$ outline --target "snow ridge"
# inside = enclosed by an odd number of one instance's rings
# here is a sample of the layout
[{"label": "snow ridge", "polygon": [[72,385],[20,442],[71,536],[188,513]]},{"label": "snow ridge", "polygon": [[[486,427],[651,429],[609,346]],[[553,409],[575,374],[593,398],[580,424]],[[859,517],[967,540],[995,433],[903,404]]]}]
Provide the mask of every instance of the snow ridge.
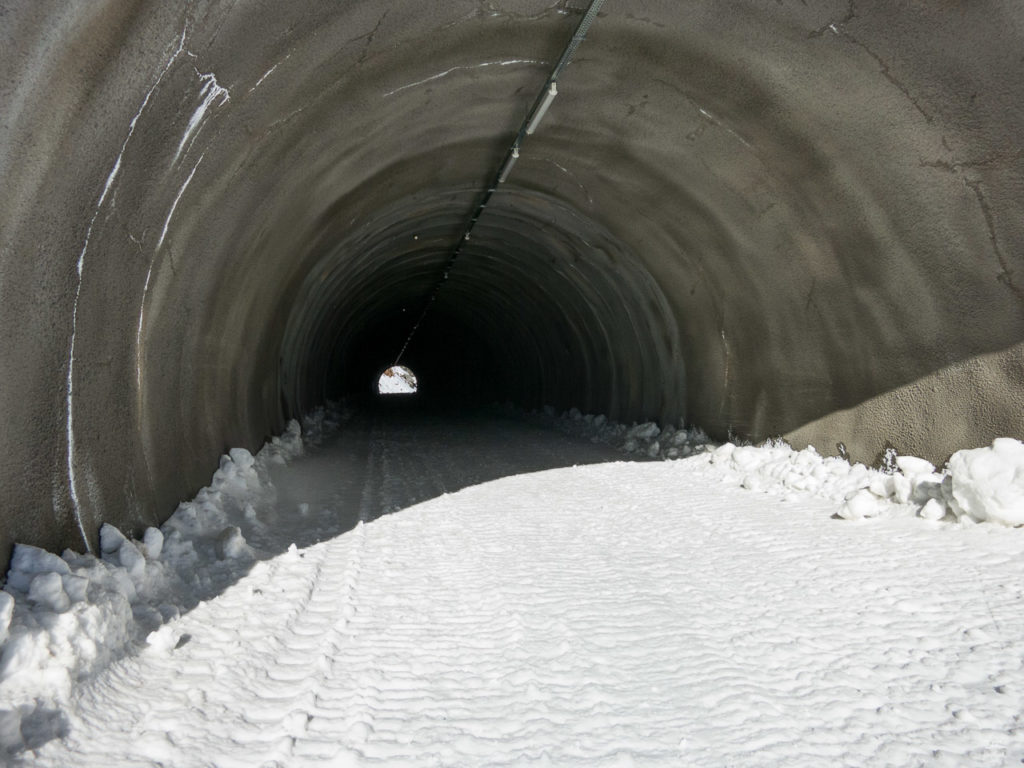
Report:
[{"label": "snow ridge", "polygon": [[[303,452],[300,426],[292,420],[283,436],[274,438],[255,456],[239,447],[224,456],[209,486],[181,505],[160,529],[148,528],[141,541],[132,540],[110,525],[102,526],[100,556],[83,555],[67,550],[61,557],[32,546],[16,544],[4,591],[0,593],[0,745],[0,753],[16,753],[31,745],[41,712],[56,710],[69,698],[73,685],[145,641],[147,636],[248,569],[255,555],[246,538],[260,533],[259,513],[274,502],[274,489],[266,477],[269,465],[286,463]],[[318,425],[332,424],[320,414]]]},{"label": "snow ridge", "polygon": [[582,414],[579,409],[573,408],[557,416],[554,407],[548,406],[541,411],[531,414],[532,419],[552,426],[562,432],[612,446],[629,453],[637,454],[657,459],[677,459],[696,455],[711,449],[714,445],[700,428],[676,427],[670,424],[660,427],[654,422],[645,422],[629,426],[609,420],[605,415]]},{"label": "snow ridge", "polygon": [[[916,516],[925,520],[969,526],[984,522],[1008,526],[1024,525],[1024,442],[1011,438],[997,438],[990,447],[966,449],[954,453],[942,472],[920,457],[891,455],[888,471],[876,469],[838,457],[822,457],[812,445],[798,452],[783,441],[768,441],[759,446],[726,443],[716,447],[702,430],[659,426],[652,421],[626,427],[601,415],[583,415],[576,407],[560,414],[550,406],[527,417],[567,433],[611,445],[624,451],[657,459],[675,459],[701,455],[717,472],[721,481],[752,490],[794,499],[804,495],[841,503],[835,515],[848,521],[880,517]],[[515,408],[505,405],[506,413],[518,413]]]}]

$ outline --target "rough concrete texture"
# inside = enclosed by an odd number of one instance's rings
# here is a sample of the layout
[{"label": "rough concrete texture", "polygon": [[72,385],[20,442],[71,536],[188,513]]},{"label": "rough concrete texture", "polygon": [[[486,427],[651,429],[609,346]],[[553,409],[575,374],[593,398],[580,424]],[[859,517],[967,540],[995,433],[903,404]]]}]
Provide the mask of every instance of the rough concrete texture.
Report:
[{"label": "rough concrete texture", "polygon": [[[1024,17],[1016,0],[945,3],[610,0],[559,85],[560,94],[484,218],[405,358],[428,393],[606,412],[619,420],[684,418],[716,435],[786,436],[830,451],[842,441],[855,457],[872,461],[885,444],[935,460],[998,435],[1024,436],[1024,217],[1024,94]],[[159,521],[208,478],[220,452],[230,445],[253,446],[326,396],[367,391],[396,353],[474,203],[579,19],[578,0],[194,2],[0,2],[0,420],[0,541],[83,548],[105,519],[130,530]]]}]

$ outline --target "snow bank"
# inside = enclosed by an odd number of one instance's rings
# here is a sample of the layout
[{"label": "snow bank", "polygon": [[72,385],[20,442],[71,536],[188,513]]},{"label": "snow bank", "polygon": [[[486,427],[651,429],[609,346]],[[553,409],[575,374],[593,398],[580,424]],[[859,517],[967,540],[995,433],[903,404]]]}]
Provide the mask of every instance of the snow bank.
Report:
[{"label": "snow bank", "polygon": [[[39,729],[60,728],[59,706],[70,694],[73,683],[87,677],[134,646],[139,648],[161,625],[212,594],[250,567],[256,554],[246,540],[260,529],[259,511],[274,503],[274,491],[266,470],[271,463],[284,463],[304,452],[300,426],[293,420],[283,435],[274,438],[255,456],[240,447],[223,456],[209,486],[201,490],[192,501],[183,502],[161,528],[148,528],[140,541],[133,540],[111,525],[104,524],[100,532],[100,556],[82,555],[67,549],[61,557],[32,546],[16,544],[0,603],[0,755],[17,753],[45,736]],[[319,439],[338,422],[333,411],[320,410],[309,418],[312,433]]]},{"label": "snow bank", "polygon": [[529,418],[567,433],[652,458],[671,459],[699,456],[724,480],[751,490],[796,498],[802,493],[839,502],[838,517],[850,520],[915,515],[925,520],[955,522],[963,526],[986,522],[1011,526],[1024,525],[1024,443],[1012,438],[996,438],[991,447],[962,450],[955,453],[941,472],[923,458],[891,455],[887,470],[875,469],[837,457],[823,457],[812,447],[797,451],[782,441],[770,441],[758,446],[727,443],[716,447],[702,430],[646,422],[629,426],[612,422],[602,415],[582,414],[576,407],[560,414],[551,406],[529,414]]},{"label": "snow bank", "polygon": [[564,433],[589,439],[596,443],[600,442],[627,452],[647,456],[651,458],[670,459],[684,458],[702,453],[714,447],[703,430],[682,426],[676,427],[670,424],[662,427],[651,421],[629,426],[608,420],[605,415],[582,414],[577,407],[558,415],[554,408],[548,406],[529,415],[532,420],[551,426]]},{"label": "snow bank", "polygon": [[747,488],[777,495],[809,494],[842,502],[837,516],[852,520],[884,516],[913,515],[932,521],[943,520],[968,525],[984,522],[1012,525],[1024,525],[1024,444],[1012,438],[999,438],[991,447],[957,451],[941,472],[926,460],[910,456],[893,456],[892,471],[873,469],[835,457],[821,457],[812,446],[798,452],[783,443],[770,443],[759,447],[725,444],[714,450],[707,460],[724,476]]},{"label": "snow bank", "polygon": [[354,414],[354,410],[342,402],[328,402],[327,406],[319,407],[309,414],[303,417],[301,431],[303,444],[313,446],[318,445],[328,436],[336,432],[343,423],[351,419]]}]

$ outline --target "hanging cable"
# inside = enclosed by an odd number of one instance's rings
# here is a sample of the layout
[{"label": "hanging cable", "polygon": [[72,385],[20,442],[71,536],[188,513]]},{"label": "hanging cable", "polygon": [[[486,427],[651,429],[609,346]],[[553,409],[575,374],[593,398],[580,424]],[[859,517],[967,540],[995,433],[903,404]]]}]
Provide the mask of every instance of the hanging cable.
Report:
[{"label": "hanging cable", "polygon": [[588,8],[563,52],[544,84],[534,103],[519,129],[496,174],[473,211],[460,237],[444,267],[441,277],[431,290],[422,310],[399,351],[392,365],[398,365],[450,274],[451,269],[461,253],[465,243],[469,241],[474,228],[498,186],[506,181],[520,155],[523,142],[526,136],[533,135],[558,93],[557,78],[568,65],[574,53],[585,38],[590,27],[596,18],[605,0],[591,0]]}]

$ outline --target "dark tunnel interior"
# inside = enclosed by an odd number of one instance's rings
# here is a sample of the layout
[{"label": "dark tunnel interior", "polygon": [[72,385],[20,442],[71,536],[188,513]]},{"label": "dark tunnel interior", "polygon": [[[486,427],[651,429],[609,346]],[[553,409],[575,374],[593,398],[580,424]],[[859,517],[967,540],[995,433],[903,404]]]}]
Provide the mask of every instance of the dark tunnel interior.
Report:
[{"label": "dark tunnel interior", "polygon": [[[941,462],[954,450],[1024,433],[1023,151],[1024,20],[1017,2],[993,0],[967,4],[852,2],[609,0],[558,83],[558,96],[474,230],[401,358],[422,380],[421,401],[471,406],[496,402],[603,413],[618,421],[686,422],[720,439],[781,437],[831,453],[841,441],[857,460],[872,462],[886,446]],[[239,444],[253,449],[326,399],[366,397],[403,348],[473,210],[587,6],[577,0],[459,0],[443,3],[310,0],[236,3],[40,2],[4,5],[0,32],[0,282],[3,548],[18,540],[53,548],[91,546],[103,520],[132,531],[164,519],[207,480],[222,451]]]},{"label": "dark tunnel interior", "polygon": [[430,297],[444,272],[454,243],[458,243],[475,190],[459,190],[424,218],[401,205],[373,229],[365,246],[358,233],[352,246],[343,238],[310,274],[298,297],[283,346],[283,372],[296,371],[295,378],[281,376],[287,411],[300,415],[322,401],[363,395],[410,340],[402,358],[428,382],[423,399],[479,405],[506,401],[533,408],[552,403],[566,403],[616,416],[624,399],[637,412],[670,419],[681,402],[663,402],[664,378],[674,377],[680,393],[685,385],[678,339],[669,331],[667,301],[650,278],[634,266],[611,237],[596,224],[540,194],[504,190],[482,220],[434,300]]}]

